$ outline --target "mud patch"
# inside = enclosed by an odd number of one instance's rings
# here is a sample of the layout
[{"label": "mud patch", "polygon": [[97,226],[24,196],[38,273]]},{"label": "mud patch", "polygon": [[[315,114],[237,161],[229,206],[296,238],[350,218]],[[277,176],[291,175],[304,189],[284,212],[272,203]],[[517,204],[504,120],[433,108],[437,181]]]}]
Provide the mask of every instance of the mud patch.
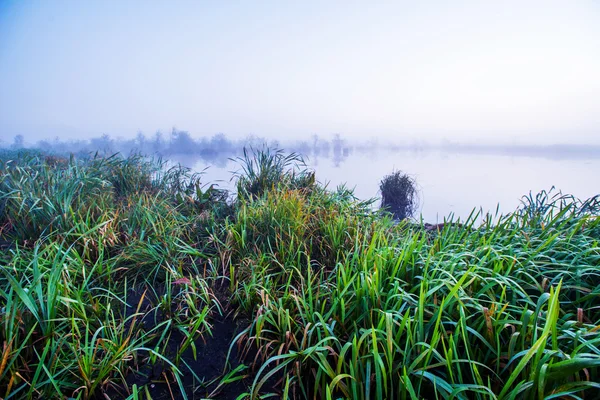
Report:
[{"label": "mud patch", "polygon": [[[220,284],[214,284],[212,290],[221,306],[222,314],[215,312],[210,319],[210,330],[194,342],[195,350],[191,345],[181,355],[178,367],[181,372],[179,379],[188,399],[200,399],[213,398],[229,400],[249,392],[256,373],[240,360],[240,350],[237,344],[232,344],[235,338],[250,325],[250,320],[242,317],[234,318],[234,313],[229,304],[230,292]],[[169,364],[160,360],[151,364],[149,352],[140,352],[137,366],[131,368],[125,377],[126,384],[119,387],[112,387],[99,398],[106,399],[126,399],[132,392],[135,384],[142,399],[149,395],[153,399],[184,399],[174,372]],[[146,313],[142,320],[144,329],[149,330],[165,319],[164,313],[156,308],[157,296],[146,294],[142,296],[143,290],[131,290],[126,301],[130,304],[141,304],[141,310],[154,310]],[[185,339],[185,335],[175,329],[171,329],[164,353],[167,359],[174,363],[175,357],[181,344]],[[245,359],[252,362],[256,352],[251,350],[245,353]],[[157,288],[154,292],[160,297],[165,288]],[[144,347],[152,348],[156,343],[151,343]]]}]

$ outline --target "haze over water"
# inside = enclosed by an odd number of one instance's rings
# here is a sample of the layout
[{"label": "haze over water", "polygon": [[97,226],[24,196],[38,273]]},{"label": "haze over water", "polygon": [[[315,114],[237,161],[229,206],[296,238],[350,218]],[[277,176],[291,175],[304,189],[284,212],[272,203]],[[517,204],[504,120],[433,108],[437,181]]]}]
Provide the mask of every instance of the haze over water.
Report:
[{"label": "haze over water", "polygon": [[[0,146],[10,146],[20,134],[31,147],[41,140],[84,140],[103,136],[133,140],[139,132],[150,138],[159,130],[167,139],[173,126],[188,131],[195,140],[222,132],[235,141],[250,134],[284,142],[338,134],[352,142],[375,141],[436,149],[420,153],[401,151],[370,156],[355,151],[336,169],[328,159],[311,160],[320,179],[354,186],[360,198],[376,197],[378,180],[395,168],[413,175],[421,187],[423,217],[433,222],[452,212],[464,217],[475,206],[493,210],[498,202],[506,212],[517,206],[520,195],[554,186],[583,198],[598,193],[595,177],[600,170],[597,159],[581,149],[600,145],[600,3],[596,1],[436,1],[421,3],[407,1],[355,3],[341,2],[239,2],[213,3],[190,1],[159,2],[125,1],[4,1],[0,2]],[[534,146],[582,144],[576,152],[550,159],[540,156]],[[514,157],[499,155],[494,146],[533,146]],[[443,151],[443,143],[487,148],[463,153]]]},{"label": "haze over water", "polygon": [[147,134],[177,126],[197,137],[222,132],[233,138],[254,134],[270,138],[341,134],[346,137],[360,139],[413,140],[500,143],[599,143],[600,119],[600,23],[600,2],[588,0],[566,2],[549,0],[486,2],[479,1],[385,2],[218,2],[177,1],[169,2],[123,1],[23,1],[5,0],[0,3],[0,137],[7,142],[20,133],[31,139],[80,138],[103,135],[133,137],[139,129]]},{"label": "haze over water", "polygon": [[[500,213],[507,213],[517,208],[523,195],[556,188],[566,194],[571,194],[583,200],[598,194],[598,186],[594,183],[600,168],[600,154],[596,157],[561,159],[546,157],[447,153],[437,150],[415,151],[403,150],[399,151],[378,151],[370,153],[352,153],[338,165],[330,158],[307,158],[307,165],[316,171],[317,180],[328,183],[331,190],[341,183],[354,190],[355,195],[364,200],[380,196],[379,181],[393,170],[400,169],[415,178],[419,186],[420,198],[416,219],[422,217],[425,222],[434,223],[441,222],[451,214],[465,220],[474,209],[495,214],[498,204]],[[195,170],[204,171],[206,183],[216,181],[219,187],[234,190],[234,184],[230,181],[231,173],[239,167],[231,161],[225,165],[215,166],[203,161],[192,164]]]}]

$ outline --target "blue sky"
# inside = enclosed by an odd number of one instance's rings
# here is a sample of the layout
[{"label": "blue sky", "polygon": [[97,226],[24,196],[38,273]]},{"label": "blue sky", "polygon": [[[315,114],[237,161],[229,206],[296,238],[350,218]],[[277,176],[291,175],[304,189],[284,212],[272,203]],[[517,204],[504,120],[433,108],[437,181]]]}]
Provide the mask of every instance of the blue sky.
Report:
[{"label": "blue sky", "polygon": [[274,138],[340,134],[350,138],[438,141],[444,139],[490,143],[600,143],[600,1],[482,1],[304,2],[246,1],[212,2],[190,1],[0,1],[0,139],[10,142],[15,134],[23,134],[30,140],[55,137],[80,138],[107,133],[113,136],[133,137],[138,130],[151,134],[160,129],[166,133],[174,126],[199,136],[223,132],[232,138],[253,134]]}]

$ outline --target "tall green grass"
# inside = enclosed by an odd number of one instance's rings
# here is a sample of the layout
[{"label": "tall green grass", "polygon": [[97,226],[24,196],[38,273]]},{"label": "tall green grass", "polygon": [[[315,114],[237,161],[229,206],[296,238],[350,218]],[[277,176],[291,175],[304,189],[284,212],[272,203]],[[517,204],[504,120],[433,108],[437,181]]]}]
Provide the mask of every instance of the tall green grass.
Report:
[{"label": "tall green grass", "polygon": [[259,347],[252,396],[259,397],[274,378],[285,377],[285,395],[295,398],[483,398],[487,399],[584,397],[592,398],[600,394],[598,331],[600,327],[598,276],[600,258],[598,197],[581,203],[572,198],[546,193],[525,197],[521,209],[495,220],[489,216],[476,226],[477,214],[457,225],[452,219],[437,234],[407,223],[396,225],[384,218],[355,210],[353,203],[327,202],[330,193],[273,189],[257,200],[242,203],[236,220],[228,225],[227,258],[231,259],[234,294],[241,308],[255,316],[251,326],[238,339],[248,347]]},{"label": "tall green grass", "polygon": [[[249,374],[248,390],[239,398],[352,399],[492,399],[597,398],[600,394],[600,196],[583,201],[552,191],[524,196],[521,208],[499,217],[472,215],[465,221],[450,218],[436,232],[408,221],[395,222],[386,214],[373,213],[370,202],[361,202],[345,187],[327,191],[296,155],[265,151],[248,151],[240,159],[237,198],[201,182],[202,176],[178,166],[137,157],[55,157],[36,152],[3,153],[0,158],[0,239],[9,245],[0,257],[0,398],[149,398],[151,380],[167,382],[175,397],[191,394],[218,398],[221,389]],[[250,368],[225,369],[214,390],[185,359],[196,356],[199,343],[210,338],[215,318],[229,307],[248,325],[232,342]],[[184,378],[192,376],[195,388],[185,387]]]},{"label": "tall green grass", "polygon": [[[204,191],[198,175],[180,167],[169,167],[160,160],[154,161],[135,156],[124,158],[117,155],[109,157],[62,158],[35,153],[4,153],[1,164],[0,196],[2,240],[11,245],[0,257],[0,347],[0,398],[97,398],[117,389],[128,391],[127,375],[144,375],[147,365],[164,364],[170,375],[165,375],[182,393],[181,376],[187,370],[180,356],[190,348],[194,351],[198,339],[210,333],[212,315],[222,312],[209,283],[216,274],[211,266],[207,267],[211,246],[206,240],[212,223],[229,210],[224,198],[214,187]],[[170,344],[172,335],[185,338],[174,345]],[[176,284],[182,278],[187,284]]]}]

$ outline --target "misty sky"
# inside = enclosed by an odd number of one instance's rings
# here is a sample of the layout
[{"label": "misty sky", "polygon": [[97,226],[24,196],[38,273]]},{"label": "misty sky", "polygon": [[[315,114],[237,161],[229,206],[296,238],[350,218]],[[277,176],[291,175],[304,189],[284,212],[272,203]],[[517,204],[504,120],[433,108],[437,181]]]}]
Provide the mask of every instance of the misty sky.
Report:
[{"label": "misty sky", "polygon": [[443,140],[512,143],[600,143],[600,1],[393,1],[387,2],[281,1],[22,1],[0,0],[0,139],[11,143],[13,135],[24,134],[29,141],[60,135],[64,138],[81,138],[107,133],[113,136],[133,137],[139,129],[149,135],[160,129],[168,133],[173,126],[189,131],[195,137],[222,132],[234,138],[252,134],[273,138],[341,134],[349,139],[370,135],[393,140]]}]

